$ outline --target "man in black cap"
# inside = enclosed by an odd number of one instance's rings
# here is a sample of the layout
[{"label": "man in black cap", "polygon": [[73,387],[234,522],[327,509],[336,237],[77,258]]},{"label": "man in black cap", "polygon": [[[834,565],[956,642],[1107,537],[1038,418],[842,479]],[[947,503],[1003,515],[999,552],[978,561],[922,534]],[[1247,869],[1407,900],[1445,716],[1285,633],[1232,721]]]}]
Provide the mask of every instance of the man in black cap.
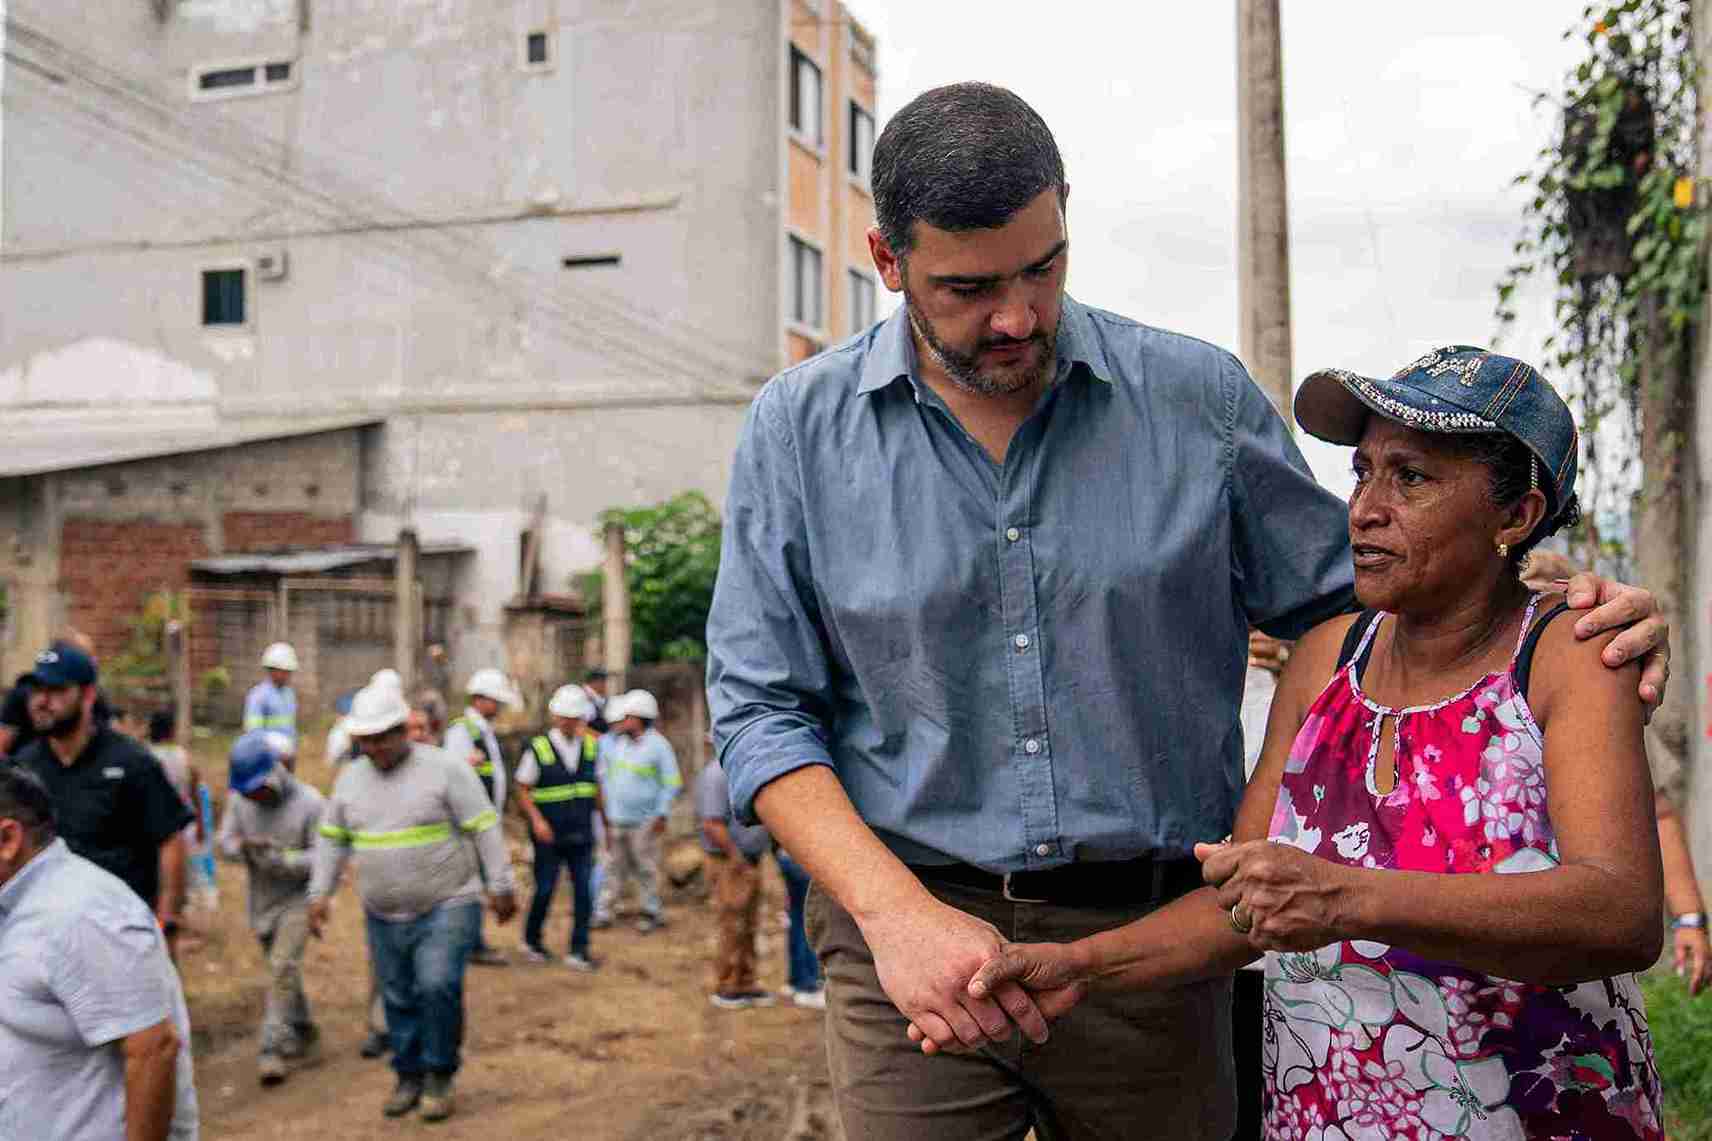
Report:
[{"label": "man in black cap", "polygon": [[154,912],[171,946],[176,933],[178,912],[183,896],[187,855],[181,831],[193,818],[144,746],[112,729],[95,717],[97,671],[92,657],[73,645],[58,643],[38,655],[33,671],[21,681],[29,687],[28,709],[36,739],[11,759],[35,774],[48,789],[54,802],[59,834],[73,851],[122,879]]},{"label": "man in black cap", "polygon": [[[19,676],[0,704],[0,758],[18,755],[37,738],[37,734],[31,723],[28,709],[29,673]],[[54,640],[53,646],[68,645],[94,657],[93,643],[84,632],[74,629],[68,629]],[[106,724],[114,720],[113,711],[105,697],[98,692],[94,709],[95,718],[99,723]]]}]

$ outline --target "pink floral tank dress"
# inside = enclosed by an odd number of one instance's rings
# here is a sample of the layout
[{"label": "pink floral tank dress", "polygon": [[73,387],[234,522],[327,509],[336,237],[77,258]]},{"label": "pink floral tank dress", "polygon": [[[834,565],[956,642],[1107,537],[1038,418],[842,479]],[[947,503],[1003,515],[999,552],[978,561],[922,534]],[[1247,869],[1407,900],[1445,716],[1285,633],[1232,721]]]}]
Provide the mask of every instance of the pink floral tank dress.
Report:
[{"label": "pink floral tank dress", "polygon": [[[1632,974],[1560,988],[1512,982],[1374,942],[1343,941],[1311,953],[1267,953],[1263,1041],[1266,1137],[1277,1139],[1588,1139],[1662,1138],[1660,1089],[1641,993]],[[1291,749],[1269,831],[1270,838],[1344,865],[1453,874],[1499,874],[1547,869],[1558,863],[1554,832],[1547,812],[1541,733],[1516,682],[1516,661],[1438,704],[1394,710],[1371,701],[1360,687],[1359,668],[1385,615],[1370,620],[1356,651],[1316,699]],[[1394,733],[1395,787],[1380,794],[1375,777],[1381,729]],[[1523,637],[1533,626],[1537,597],[1528,606]]]}]

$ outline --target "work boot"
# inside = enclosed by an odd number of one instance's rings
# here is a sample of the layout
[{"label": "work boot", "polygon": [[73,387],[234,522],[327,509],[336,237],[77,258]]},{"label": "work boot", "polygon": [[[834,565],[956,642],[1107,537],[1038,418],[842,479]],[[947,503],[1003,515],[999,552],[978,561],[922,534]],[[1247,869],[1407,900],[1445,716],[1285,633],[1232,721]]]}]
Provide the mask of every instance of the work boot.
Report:
[{"label": "work boot", "polygon": [[426,1085],[422,1098],[422,1120],[431,1122],[444,1121],[453,1114],[454,1108],[453,1080],[451,1074],[442,1074],[430,1073],[427,1078]]},{"label": "work boot", "polygon": [[382,1032],[371,1031],[365,1039],[360,1049],[360,1054],[363,1058],[370,1059],[380,1058],[390,1051],[388,1035]]},{"label": "work boot", "polygon": [[490,946],[482,946],[477,948],[471,953],[470,962],[475,965],[493,967],[505,967],[510,965],[510,961],[503,952]]},{"label": "work boot", "polygon": [[319,1043],[320,1036],[318,1028],[312,1024],[306,1024],[296,1028],[292,1037],[282,1044],[280,1052],[283,1057],[294,1060],[307,1058],[314,1052]]},{"label": "work boot", "polygon": [[423,1095],[423,1081],[419,1075],[400,1075],[393,1093],[383,1107],[383,1115],[392,1118],[401,1117],[413,1110],[421,1100]]},{"label": "work boot", "polygon": [[281,1083],[287,1078],[287,1069],[284,1059],[277,1053],[270,1051],[261,1054],[258,1059],[257,1072],[260,1083],[264,1086],[273,1086]]}]

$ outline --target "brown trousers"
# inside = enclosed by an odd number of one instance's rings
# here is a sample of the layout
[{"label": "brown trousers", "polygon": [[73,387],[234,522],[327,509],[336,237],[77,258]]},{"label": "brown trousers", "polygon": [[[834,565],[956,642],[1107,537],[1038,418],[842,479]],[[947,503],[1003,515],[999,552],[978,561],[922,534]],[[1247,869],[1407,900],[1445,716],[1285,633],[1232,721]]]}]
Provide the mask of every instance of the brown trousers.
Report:
[{"label": "brown trousers", "polygon": [[[1231,1046],[1230,979],[1223,978],[1166,991],[1092,994],[1056,1024],[1048,1042],[1038,1047],[1018,1037],[976,1055],[926,1057],[906,1037],[907,1022],[882,991],[871,954],[852,918],[817,886],[811,892],[807,913],[808,931],[826,973],[828,1006],[826,1029],[830,1075],[846,1136],[867,1141],[1020,1141],[1034,1127],[1041,1141],[1147,1138],[1165,1141],[1228,1141],[1237,1121]],[[995,892],[930,884],[932,894],[950,905],[994,924],[1005,938],[1018,942],[1069,941],[1130,922],[1153,910],[1151,905],[1100,910],[1008,902]]]},{"label": "brown trousers", "polygon": [[755,940],[760,893],[760,867],[746,859],[721,856],[711,860],[716,872],[715,897],[718,931],[716,962],[716,989],[719,994],[731,995],[755,990],[756,984]]}]

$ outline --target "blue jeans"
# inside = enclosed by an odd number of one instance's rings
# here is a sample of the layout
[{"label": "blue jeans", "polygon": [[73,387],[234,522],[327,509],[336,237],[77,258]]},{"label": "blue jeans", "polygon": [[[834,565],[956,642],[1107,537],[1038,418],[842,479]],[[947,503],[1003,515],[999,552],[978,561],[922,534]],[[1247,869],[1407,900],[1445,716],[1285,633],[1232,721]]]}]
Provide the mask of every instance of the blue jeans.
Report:
[{"label": "blue jeans", "polygon": [[807,937],[805,926],[805,903],[811,883],[808,873],[782,849],[775,849],[775,855],[787,889],[789,905],[789,987],[799,991],[817,991],[823,986],[819,961]]},{"label": "blue jeans", "polygon": [[534,843],[534,894],[525,925],[525,941],[529,947],[541,950],[542,931],[562,866],[568,868],[572,895],[573,923],[569,949],[573,955],[588,956],[590,940],[590,922],[593,909],[592,879],[593,857],[593,841],[575,842],[557,840],[552,844]]},{"label": "blue jeans", "polygon": [[366,921],[370,950],[381,984],[395,1071],[403,1078],[430,1073],[450,1075],[459,1069],[463,1022],[463,982],[468,960],[479,936],[483,908],[478,902],[441,907],[413,920],[393,923],[368,914]]}]

